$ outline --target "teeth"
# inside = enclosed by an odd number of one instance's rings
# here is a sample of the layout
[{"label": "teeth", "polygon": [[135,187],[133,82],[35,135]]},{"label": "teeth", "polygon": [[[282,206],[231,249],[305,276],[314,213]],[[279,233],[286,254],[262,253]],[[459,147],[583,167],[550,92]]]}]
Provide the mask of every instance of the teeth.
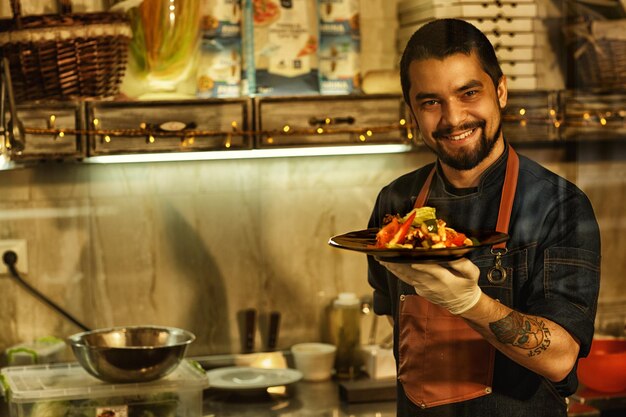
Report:
[{"label": "teeth", "polygon": [[474,129],[471,130],[458,136],[450,136],[450,139],[455,141],[463,139],[471,135],[474,131]]}]

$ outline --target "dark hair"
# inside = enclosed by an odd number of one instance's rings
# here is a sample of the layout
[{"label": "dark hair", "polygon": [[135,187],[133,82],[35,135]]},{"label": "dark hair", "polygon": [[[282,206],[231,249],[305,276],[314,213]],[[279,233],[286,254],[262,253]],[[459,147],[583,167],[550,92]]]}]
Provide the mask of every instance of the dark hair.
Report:
[{"label": "dark hair", "polygon": [[440,19],[428,23],[421,27],[412,35],[405,48],[400,63],[400,70],[401,84],[405,101],[410,105],[409,92],[411,85],[409,74],[409,67],[412,61],[433,58],[441,59],[457,53],[462,53],[469,55],[475,50],[483,69],[491,78],[496,88],[503,74],[499,64],[493,47],[488,39],[479,29],[467,22],[457,19]]}]

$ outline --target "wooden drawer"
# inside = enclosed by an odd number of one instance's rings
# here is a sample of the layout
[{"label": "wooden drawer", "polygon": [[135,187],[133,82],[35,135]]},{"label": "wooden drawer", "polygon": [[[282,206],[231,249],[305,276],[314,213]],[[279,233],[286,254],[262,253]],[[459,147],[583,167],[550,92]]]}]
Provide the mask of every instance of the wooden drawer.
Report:
[{"label": "wooden drawer", "polygon": [[249,99],[213,99],[170,102],[109,102],[89,103],[87,107],[87,118],[88,126],[94,133],[89,135],[89,156],[101,155],[198,151],[237,149],[251,149],[253,142],[253,136],[250,131],[250,111],[251,107]]},{"label": "wooden drawer", "polygon": [[402,143],[410,141],[410,135],[407,129],[410,119],[402,97],[396,95],[347,96],[338,96],[276,97],[257,98],[255,102],[255,116],[258,133],[257,144],[258,148],[296,146]]},{"label": "wooden drawer", "polygon": [[503,132],[506,139],[513,143],[518,142],[530,142],[551,141],[559,139],[559,127],[562,122],[562,107],[560,103],[560,95],[555,91],[509,91],[507,107],[503,110]]},{"label": "wooden drawer", "polygon": [[[10,152],[2,146],[2,150],[11,160],[20,161],[61,160],[67,160],[81,159],[86,156],[85,137],[77,132],[82,129],[84,118],[84,107],[79,103],[65,102],[67,103],[41,104],[33,104],[17,105],[17,118],[22,122],[25,132],[24,138],[25,146],[24,150],[19,154]],[[7,122],[11,117],[7,108],[6,117]]]}]

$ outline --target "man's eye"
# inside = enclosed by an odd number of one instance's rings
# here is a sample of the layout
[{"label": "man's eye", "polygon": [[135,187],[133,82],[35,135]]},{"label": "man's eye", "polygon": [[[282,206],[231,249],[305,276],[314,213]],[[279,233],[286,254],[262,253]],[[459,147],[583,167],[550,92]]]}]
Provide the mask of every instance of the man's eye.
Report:
[{"label": "man's eye", "polygon": [[422,102],[422,106],[427,107],[433,106],[439,103],[435,100],[427,100],[429,101]]},{"label": "man's eye", "polygon": [[473,96],[479,93],[478,92],[477,90],[471,90],[464,93],[468,96]]}]

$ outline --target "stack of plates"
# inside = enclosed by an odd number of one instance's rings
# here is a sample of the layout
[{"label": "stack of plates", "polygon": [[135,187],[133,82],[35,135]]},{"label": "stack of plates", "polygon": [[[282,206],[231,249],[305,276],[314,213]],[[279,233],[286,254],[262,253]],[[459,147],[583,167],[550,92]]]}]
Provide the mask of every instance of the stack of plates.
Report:
[{"label": "stack of plates", "polygon": [[398,34],[399,49],[402,51],[412,34],[422,25],[435,19],[444,18],[458,18],[468,21],[485,33],[493,45],[505,75],[507,76],[509,89],[516,90],[556,89],[562,87],[563,82],[560,70],[555,64],[556,58],[549,40],[549,26],[546,18],[548,12],[540,6],[545,4],[538,0],[401,0],[398,4],[399,27]]}]

